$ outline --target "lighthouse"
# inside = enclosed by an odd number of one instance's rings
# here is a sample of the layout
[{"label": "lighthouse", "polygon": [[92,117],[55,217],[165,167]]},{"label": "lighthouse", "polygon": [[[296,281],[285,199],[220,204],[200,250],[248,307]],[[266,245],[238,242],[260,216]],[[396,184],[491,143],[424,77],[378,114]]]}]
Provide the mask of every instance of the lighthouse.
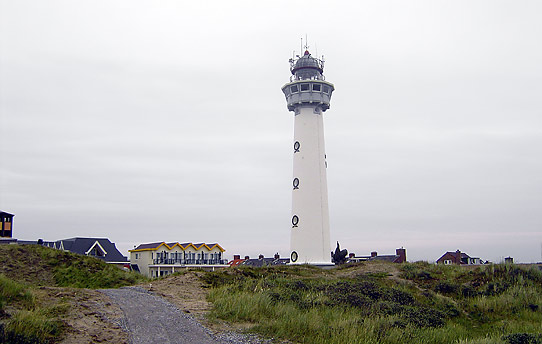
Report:
[{"label": "lighthouse", "polygon": [[326,170],[327,166],[325,150],[323,119],[323,114],[330,106],[330,101],[334,86],[325,80],[323,73],[324,61],[311,55],[307,49],[302,56],[290,59],[290,67],[291,73],[290,82],[283,86],[282,90],[286,98],[288,110],[294,112],[293,168],[292,187],[292,201],[290,253],[290,264],[308,264],[321,266],[332,265],[331,258],[328,199]]}]

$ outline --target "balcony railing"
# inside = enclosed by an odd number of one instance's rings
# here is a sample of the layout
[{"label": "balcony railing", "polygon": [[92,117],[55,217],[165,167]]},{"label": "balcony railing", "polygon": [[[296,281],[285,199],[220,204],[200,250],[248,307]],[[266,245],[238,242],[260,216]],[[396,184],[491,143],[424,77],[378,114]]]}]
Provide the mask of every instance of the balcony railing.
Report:
[{"label": "balcony railing", "polygon": [[152,264],[171,265],[223,265],[227,264],[227,260],[219,259],[154,259]]}]

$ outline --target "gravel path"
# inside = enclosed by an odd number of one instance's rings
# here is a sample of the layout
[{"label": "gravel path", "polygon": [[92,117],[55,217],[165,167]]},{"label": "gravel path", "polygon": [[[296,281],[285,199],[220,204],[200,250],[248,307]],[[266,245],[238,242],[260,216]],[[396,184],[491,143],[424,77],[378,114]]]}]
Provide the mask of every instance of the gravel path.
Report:
[{"label": "gravel path", "polygon": [[126,317],[120,325],[130,333],[130,343],[136,344],[159,343],[164,344],[187,344],[191,343],[206,344],[215,344],[219,343],[230,344],[267,344],[273,342],[269,340],[262,340],[255,336],[231,332],[214,335],[188,314],[184,313],[175,306],[164,299],[151,293],[141,287],[126,287],[117,289],[99,290],[109,296],[113,302],[119,305]]}]

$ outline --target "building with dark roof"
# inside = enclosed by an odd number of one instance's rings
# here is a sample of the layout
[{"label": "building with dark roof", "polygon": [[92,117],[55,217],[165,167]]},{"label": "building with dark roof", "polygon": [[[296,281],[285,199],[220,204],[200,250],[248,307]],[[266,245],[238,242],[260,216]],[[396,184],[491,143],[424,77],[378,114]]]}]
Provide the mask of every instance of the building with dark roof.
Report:
[{"label": "building with dark roof", "polygon": [[250,259],[249,255],[245,257],[245,258],[239,265],[255,267],[270,266],[281,265],[285,265],[291,262],[289,258],[280,258],[280,256],[277,252],[273,257],[265,258],[264,255],[259,255],[258,259]]},{"label": "building with dark roof", "polygon": [[20,242],[22,244],[40,244],[40,245],[57,249],[98,258],[106,262],[106,263],[124,265],[128,263],[127,257],[123,256],[116,247],[116,245],[106,238],[94,238],[76,237],[74,238],[64,239],[56,241]]},{"label": "building with dark roof", "polygon": [[217,268],[223,268],[228,267],[227,260],[223,259],[223,253],[225,250],[217,243],[208,244],[204,243],[155,242],[154,243],[141,244],[130,251],[130,263],[133,270],[138,271],[149,277],[157,277],[171,274],[182,269],[191,268],[200,268],[208,270],[213,270]]},{"label": "building with dark roof", "polygon": [[13,236],[13,219],[14,215],[3,211],[0,211],[0,238],[12,238]]},{"label": "building with dark roof", "polygon": [[393,263],[401,263],[406,262],[406,248],[400,248],[396,250],[396,254],[392,255],[380,255],[375,251],[371,252],[371,256],[357,256],[353,253],[351,253],[347,261],[349,262],[372,261],[385,261]]},{"label": "building with dark roof", "polygon": [[478,265],[482,264],[482,260],[477,257],[471,257],[467,254],[458,250],[454,252],[449,251],[442,255],[436,262],[438,264],[451,265],[449,264],[466,265]]}]

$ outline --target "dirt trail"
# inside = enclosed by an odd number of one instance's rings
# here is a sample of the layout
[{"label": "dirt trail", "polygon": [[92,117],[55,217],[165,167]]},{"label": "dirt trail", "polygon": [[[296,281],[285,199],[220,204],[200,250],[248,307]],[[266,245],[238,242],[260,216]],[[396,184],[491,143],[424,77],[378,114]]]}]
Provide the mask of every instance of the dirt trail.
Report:
[{"label": "dirt trail", "polygon": [[64,344],[112,343],[121,344],[128,344],[128,334],[122,329],[122,324],[124,317],[122,310],[105,295],[95,290],[70,288],[50,287],[39,287],[36,291],[40,300],[44,302],[43,306],[54,306],[59,307],[60,311],[59,318],[64,322],[66,334],[60,343]]},{"label": "dirt trail", "polygon": [[194,319],[161,297],[154,295],[140,287],[123,287],[125,288],[100,290],[120,306],[123,311],[126,318],[126,328],[130,334],[131,342],[135,344],[155,343],[172,344],[196,343],[203,344],[213,344],[218,343],[205,328]]}]

